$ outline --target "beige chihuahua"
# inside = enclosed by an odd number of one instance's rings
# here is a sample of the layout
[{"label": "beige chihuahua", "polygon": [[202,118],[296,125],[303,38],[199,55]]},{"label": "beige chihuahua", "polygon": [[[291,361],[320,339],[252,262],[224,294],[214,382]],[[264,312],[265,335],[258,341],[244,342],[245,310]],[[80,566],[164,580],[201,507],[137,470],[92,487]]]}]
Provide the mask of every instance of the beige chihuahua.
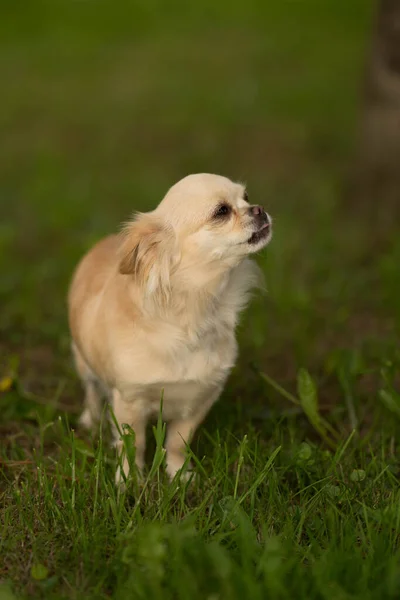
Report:
[{"label": "beige chihuahua", "polygon": [[[258,268],[248,257],[267,245],[271,238],[271,219],[261,206],[249,204],[244,186],[221,176],[209,174],[188,175],[172,187],[155,210],[137,215],[126,224],[121,234],[104,238],[86,254],[76,269],[69,293],[69,320],[76,366],[85,388],[84,410],[79,422],[90,428],[100,419],[103,395],[108,397],[119,425],[128,424],[135,432],[137,467],[142,470],[144,462],[146,423],[157,415],[163,398],[163,417],[168,423],[166,443],[167,472],[172,479],[185,463],[185,449],[192,435],[219,396],[237,357],[235,329],[240,311],[245,307],[251,289],[258,282]],[[127,477],[129,468],[126,456],[121,465]],[[116,430],[116,444],[120,452],[123,445]],[[115,482],[120,482],[123,476],[118,468]]]}]

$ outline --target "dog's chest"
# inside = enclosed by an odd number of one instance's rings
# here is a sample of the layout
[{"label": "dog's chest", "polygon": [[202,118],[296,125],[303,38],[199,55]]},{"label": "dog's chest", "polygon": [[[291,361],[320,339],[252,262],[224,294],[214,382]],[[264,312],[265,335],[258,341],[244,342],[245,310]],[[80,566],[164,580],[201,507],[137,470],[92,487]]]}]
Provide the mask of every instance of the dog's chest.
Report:
[{"label": "dog's chest", "polygon": [[195,381],[217,383],[226,371],[231,370],[236,358],[236,343],[233,331],[221,330],[216,328],[201,332],[194,336],[190,336],[178,329],[167,339],[163,351],[161,351],[160,362],[161,371],[165,372],[166,382]]},{"label": "dog's chest", "polygon": [[168,420],[189,418],[199,406],[215,401],[236,359],[237,347],[233,331],[228,335],[221,336],[216,332],[207,332],[194,343],[193,339],[185,338],[181,331],[167,328],[158,337],[140,336],[136,341],[133,348],[128,345],[118,354],[116,379],[121,390],[127,398],[135,398],[143,403],[143,411],[152,417],[158,414],[161,398],[163,398],[163,415]]},{"label": "dog's chest", "polygon": [[116,378],[128,384],[163,387],[174,386],[185,383],[195,382],[210,386],[218,385],[224,381],[228,372],[234,365],[237,353],[237,347],[233,327],[221,326],[189,332],[178,326],[161,322],[153,336],[140,331],[132,346],[129,339],[125,340],[124,348],[120,347],[117,363],[119,372]]},{"label": "dog's chest", "polygon": [[129,395],[142,397],[144,402],[143,409],[150,415],[155,415],[159,412],[161,396],[163,399],[163,414],[167,420],[174,419],[189,418],[199,405],[210,402],[214,402],[228,375],[235,362],[237,351],[234,335],[222,337],[218,336],[216,332],[210,332],[195,344],[176,336],[174,344],[170,337],[169,343],[155,353],[153,347],[148,346],[148,355],[145,351],[141,356],[147,358],[131,364],[131,383],[128,387]]},{"label": "dog's chest", "polygon": [[178,379],[201,381],[210,380],[208,381],[218,380],[223,373],[232,368],[236,357],[236,343],[233,331],[228,335],[221,336],[215,331],[211,331],[198,338],[195,343],[191,342],[183,342],[180,348],[171,356],[170,360],[179,374]]}]

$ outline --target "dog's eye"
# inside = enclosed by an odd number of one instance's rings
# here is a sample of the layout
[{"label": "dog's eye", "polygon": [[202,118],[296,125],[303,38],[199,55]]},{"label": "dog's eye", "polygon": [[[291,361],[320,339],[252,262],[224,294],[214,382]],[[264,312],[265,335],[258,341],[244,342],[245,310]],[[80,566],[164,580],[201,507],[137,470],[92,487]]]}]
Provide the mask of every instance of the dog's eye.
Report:
[{"label": "dog's eye", "polygon": [[221,204],[216,210],[214,214],[214,218],[215,216],[216,218],[228,216],[231,212],[231,207],[227,204]]},{"label": "dog's eye", "polygon": [[248,203],[249,201],[249,199],[247,191],[244,191],[243,197],[246,202]]}]

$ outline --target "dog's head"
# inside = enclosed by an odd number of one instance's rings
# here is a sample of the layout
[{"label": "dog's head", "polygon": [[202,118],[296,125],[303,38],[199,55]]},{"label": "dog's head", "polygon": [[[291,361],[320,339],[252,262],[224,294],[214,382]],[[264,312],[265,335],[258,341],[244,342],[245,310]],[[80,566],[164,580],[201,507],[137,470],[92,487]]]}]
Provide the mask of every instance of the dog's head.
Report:
[{"label": "dog's head", "polygon": [[135,275],[137,281],[144,285],[148,293],[168,296],[172,280],[181,278],[189,285],[206,285],[208,279],[235,267],[248,255],[258,251],[267,245],[272,235],[272,220],[260,205],[251,205],[243,185],[235,183],[224,177],[208,174],[198,174],[185,177],[171,188],[157,208],[152,212],[138,215],[124,230],[121,251],[120,273]]}]

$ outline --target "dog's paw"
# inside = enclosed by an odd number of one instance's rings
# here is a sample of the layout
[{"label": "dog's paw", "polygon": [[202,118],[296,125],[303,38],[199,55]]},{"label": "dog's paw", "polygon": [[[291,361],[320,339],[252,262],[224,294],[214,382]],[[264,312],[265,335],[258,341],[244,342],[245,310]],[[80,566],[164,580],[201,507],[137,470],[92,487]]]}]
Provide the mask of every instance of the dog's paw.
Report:
[{"label": "dog's paw", "polygon": [[115,475],[115,485],[118,490],[123,494],[126,490],[126,481],[122,475],[121,470],[122,469],[118,468]]},{"label": "dog's paw", "polygon": [[89,430],[93,428],[94,424],[92,415],[88,409],[85,409],[81,415],[78,422],[80,427],[84,428]]},{"label": "dog's paw", "polygon": [[178,478],[181,483],[186,484],[193,485],[198,479],[198,474],[194,471],[191,469],[185,469],[187,470],[183,470],[177,474]]},{"label": "dog's paw", "polygon": [[190,464],[177,469],[169,468],[167,464],[167,473],[170,481],[177,481],[183,484],[190,483],[190,484],[194,483],[197,478],[197,474],[192,468]]}]

